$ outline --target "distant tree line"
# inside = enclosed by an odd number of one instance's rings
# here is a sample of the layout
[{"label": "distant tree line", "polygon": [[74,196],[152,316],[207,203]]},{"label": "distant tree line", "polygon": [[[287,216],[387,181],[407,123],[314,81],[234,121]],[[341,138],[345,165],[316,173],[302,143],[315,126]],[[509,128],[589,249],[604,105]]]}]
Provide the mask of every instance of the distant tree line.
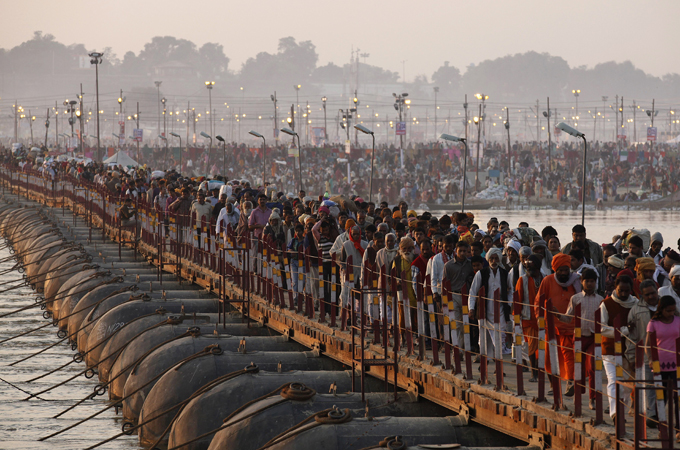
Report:
[{"label": "distant tree line", "polygon": [[[411,93],[431,97],[434,86],[438,87],[441,100],[459,99],[466,93],[484,92],[495,101],[526,102],[551,96],[557,101],[569,101],[572,88],[582,89],[584,100],[599,100],[601,95],[610,95],[609,104],[616,93],[631,99],[677,99],[680,95],[680,75],[671,73],[658,78],[646,73],[629,62],[604,62],[591,67],[570,67],[563,58],[545,53],[527,52],[484,61],[461,70],[446,61],[431,75],[422,74],[403,87]],[[96,50],[105,52],[104,62],[100,68],[102,76],[111,81],[119,79],[121,85],[144,86],[170,63],[187,69],[181,76],[199,80],[210,79],[243,86],[252,94],[284,89],[296,84],[315,85],[348,83],[354,72],[350,63],[339,65],[331,63],[319,67],[316,46],[310,41],[297,41],[291,37],[280,38],[276,53],[262,52],[248,59],[239,67],[230,67],[229,49],[218,43],[206,43],[199,47],[191,41],[170,36],[156,36],[137,53],[129,51],[120,58],[109,48]],[[33,38],[11,49],[0,49],[1,91],[6,95],[21,95],[11,90],[26,89],[30,80],[53,79],[42,84],[51,89],[59,89],[61,84],[81,81],[83,60],[88,51],[84,44],[64,45],[51,35],[36,31]],[[360,84],[401,84],[399,73],[359,62]],[[192,87],[185,94],[196,91]]]}]

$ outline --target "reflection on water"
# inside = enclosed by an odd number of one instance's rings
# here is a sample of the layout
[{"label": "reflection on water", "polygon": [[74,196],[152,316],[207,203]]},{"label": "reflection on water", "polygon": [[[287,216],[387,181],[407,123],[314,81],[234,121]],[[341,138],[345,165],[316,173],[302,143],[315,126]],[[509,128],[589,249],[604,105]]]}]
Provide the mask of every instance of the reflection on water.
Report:
[{"label": "reflection on water", "polygon": [[[107,394],[87,402],[56,420],[52,417],[92,393],[97,381],[96,377],[88,380],[83,375],[55,390],[41,395],[39,400],[22,401],[29,396],[6,383],[11,383],[28,392],[38,392],[73,376],[84,369],[83,363],[70,365],[61,371],[32,383],[26,381],[72,360],[73,352],[70,345],[60,344],[40,355],[15,366],[8,365],[57,342],[56,328],[50,326],[16,339],[0,344],[0,378],[8,382],[0,381],[0,449],[69,450],[86,448],[106,438],[119,433],[122,425],[121,416],[115,416],[114,411],[110,410],[76,428],[44,442],[37,442],[39,438],[53,433],[106,407]],[[46,323],[39,308],[32,308],[0,319],[0,341]],[[27,286],[0,294],[0,315],[34,303],[35,293]],[[139,449],[137,436],[125,436],[99,448],[105,449]],[[21,279],[21,275],[16,270],[0,276],[0,283]],[[0,272],[11,269],[15,262],[0,263]],[[0,250],[0,260],[10,255],[6,250]],[[0,287],[1,291],[18,283],[9,283]]]},{"label": "reflection on water", "polygon": [[[678,247],[677,241],[680,236],[680,229],[677,224],[680,219],[680,211],[634,211],[608,210],[606,211],[586,211],[585,224],[588,238],[598,243],[611,243],[613,236],[631,228],[646,228],[652,233],[660,231],[664,238],[664,248],[670,246],[674,249]],[[546,225],[552,225],[558,232],[562,246],[571,240],[571,228],[576,224],[581,224],[581,211],[571,210],[471,210],[475,215],[475,223],[486,230],[486,224],[491,217],[496,217],[499,221],[506,220],[513,229],[522,221],[528,222],[530,227],[535,228],[539,233]],[[444,214],[449,214],[453,211],[431,210],[433,216],[440,217]]]}]

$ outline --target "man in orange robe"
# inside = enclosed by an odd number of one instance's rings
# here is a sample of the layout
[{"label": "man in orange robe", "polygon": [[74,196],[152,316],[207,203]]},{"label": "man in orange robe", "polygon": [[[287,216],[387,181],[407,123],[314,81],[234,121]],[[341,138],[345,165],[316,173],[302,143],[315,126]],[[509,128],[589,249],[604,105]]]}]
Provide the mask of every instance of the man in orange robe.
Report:
[{"label": "man in orange robe", "polygon": [[[541,307],[540,302],[541,297],[552,301],[552,307],[560,314],[566,313],[571,297],[581,291],[578,273],[571,273],[571,259],[569,255],[559,254],[552,258],[552,268],[555,273],[547,276],[543,279],[535,299],[536,315]],[[564,396],[573,396],[574,386],[573,382],[574,376],[574,354],[573,350],[574,338],[574,322],[566,323],[561,321],[554,317],[554,323],[556,334],[556,343],[558,347],[558,354],[560,374],[561,378],[567,380],[567,388]],[[546,350],[546,371],[551,374],[549,351]],[[544,309],[543,313],[547,320],[547,314],[555,314]]]}]

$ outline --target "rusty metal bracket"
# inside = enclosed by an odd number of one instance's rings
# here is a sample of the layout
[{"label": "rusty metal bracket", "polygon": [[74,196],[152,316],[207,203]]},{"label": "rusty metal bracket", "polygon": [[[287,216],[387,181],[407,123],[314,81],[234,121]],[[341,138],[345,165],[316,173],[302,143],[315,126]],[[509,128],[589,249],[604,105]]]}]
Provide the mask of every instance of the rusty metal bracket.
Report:
[{"label": "rusty metal bracket", "polygon": [[542,450],[546,448],[546,436],[539,432],[535,431],[526,436],[528,437],[529,445],[532,446],[536,447]]}]

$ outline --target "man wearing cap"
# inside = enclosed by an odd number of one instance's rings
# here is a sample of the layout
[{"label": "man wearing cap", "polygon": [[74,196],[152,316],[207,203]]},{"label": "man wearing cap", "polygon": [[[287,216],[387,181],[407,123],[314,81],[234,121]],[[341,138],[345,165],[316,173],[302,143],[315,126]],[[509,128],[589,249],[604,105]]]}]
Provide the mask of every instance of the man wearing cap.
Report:
[{"label": "man wearing cap", "polygon": [[676,310],[680,309],[680,265],[674,265],[670,271],[669,276],[670,281],[670,285],[667,285],[660,288],[658,292],[659,298],[666,296],[670,296],[674,298],[676,302]]},{"label": "man wearing cap", "polygon": [[[553,308],[560,314],[565,314],[572,296],[581,291],[581,286],[578,273],[571,272],[571,258],[568,254],[562,253],[552,257],[552,268],[555,273],[547,276],[542,281],[534,303],[538,317],[541,309],[543,309],[543,314],[546,319],[548,314],[554,314],[548,309],[547,304],[541,304],[543,300],[551,300]],[[559,361],[553,361],[552,364],[559,364],[559,372],[562,379],[567,380],[567,387],[565,395],[573,395],[574,387],[573,383],[574,375],[574,354],[573,350],[574,334],[574,323],[566,323],[559,321],[556,316],[554,323],[558,348],[557,352]],[[551,374],[550,352],[546,349],[546,371]]]},{"label": "man wearing cap", "polygon": [[[498,343],[493,329],[495,321],[499,322],[501,331],[506,330],[506,314],[504,314],[504,305],[512,306],[514,288],[512,274],[500,266],[502,250],[494,246],[485,254],[489,266],[482,269],[475,274],[469,293],[469,315],[473,321],[476,317],[479,321],[486,318],[487,324],[485,331],[480,328],[480,351],[490,358],[495,358],[495,349],[497,345],[503,348],[503,335]],[[476,307],[480,301],[485,301],[486,311],[485,317],[477,317]],[[481,348],[482,336],[486,331],[486,349]],[[499,318],[495,317],[495,304],[500,301],[499,310]],[[500,291],[500,296],[497,301],[494,296],[496,291]],[[484,296],[480,298],[479,293],[481,288],[484,288]]]},{"label": "man wearing cap", "polygon": [[615,280],[619,273],[623,270],[625,265],[623,259],[619,255],[615,254],[608,258],[607,262],[607,266],[606,277],[604,283],[604,297],[610,296],[613,291],[615,287]]},{"label": "man wearing cap", "polygon": [[664,256],[657,268],[653,276],[653,278],[657,283],[660,287],[666,286],[670,286],[669,273],[675,265],[680,264],[680,254],[674,250],[669,247],[664,252]]},{"label": "man wearing cap", "polygon": [[664,256],[662,249],[664,240],[662,235],[660,232],[656,232],[651,235],[650,247],[647,253],[647,256],[654,258],[655,264],[659,265]]},{"label": "man wearing cap", "polygon": [[229,228],[233,231],[235,231],[239,223],[240,213],[235,209],[233,204],[228,201],[220,211],[216,221],[216,234],[218,234],[222,231],[224,235],[225,243],[226,241]]}]

